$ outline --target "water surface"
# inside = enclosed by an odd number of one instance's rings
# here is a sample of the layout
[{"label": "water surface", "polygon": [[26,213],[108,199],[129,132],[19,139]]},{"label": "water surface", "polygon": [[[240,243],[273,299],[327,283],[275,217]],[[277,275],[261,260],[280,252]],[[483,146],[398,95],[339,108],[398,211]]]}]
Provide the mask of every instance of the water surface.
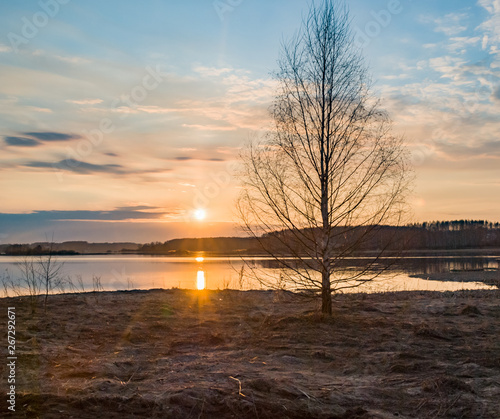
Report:
[{"label": "water surface", "polygon": [[[135,255],[101,255],[97,256],[65,256],[57,257],[57,261],[62,264],[61,275],[77,284],[79,277],[86,291],[92,291],[97,277],[105,290],[147,289],[155,288],[214,289],[260,289],[265,287],[252,275],[252,268],[261,275],[278,277],[280,271],[277,263],[269,258],[249,258],[244,261],[240,258],[228,257],[170,257]],[[353,290],[369,292],[419,290],[454,291],[464,289],[485,289],[494,288],[480,282],[482,273],[498,277],[500,256],[437,256],[435,257],[412,257],[394,261],[393,267],[374,281],[365,284]],[[7,278],[19,282],[22,276],[19,267],[22,257],[4,256],[0,258],[0,277]],[[367,258],[352,258],[345,260],[342,269],[357,270],[366,263]],[[444,274],[445,280],[436,280],[436,274]]]}]

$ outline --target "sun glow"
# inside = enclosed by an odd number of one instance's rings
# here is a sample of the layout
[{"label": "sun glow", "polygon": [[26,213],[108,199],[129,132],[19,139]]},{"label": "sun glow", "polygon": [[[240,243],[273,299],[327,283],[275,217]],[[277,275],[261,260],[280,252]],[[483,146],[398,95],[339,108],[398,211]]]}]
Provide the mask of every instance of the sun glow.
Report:
[{"label": "sun glow", "polygon": [[200,290],[204,290],[206,285],[205,282],[205,274],[203,270],[198,270],[197,275],[197,289]]},{"label": "sun glow", "polygon": [[203,262],[204,261],[204,257],[196,257],[196,262]]},{"label": "sun glow", "polygon": [[202,209],[197,209],[196,211],[195,209],[194,216],[195,218],[200,221],[205,219],[206,217],[206,210]]}]

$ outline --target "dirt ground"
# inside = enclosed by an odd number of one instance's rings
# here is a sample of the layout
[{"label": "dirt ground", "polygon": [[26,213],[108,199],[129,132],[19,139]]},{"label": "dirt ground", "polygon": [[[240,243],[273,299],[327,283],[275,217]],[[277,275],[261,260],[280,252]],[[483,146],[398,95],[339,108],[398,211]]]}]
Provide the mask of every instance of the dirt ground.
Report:
[{"label": "dirt ground", "polygon": [[[439,418],[500,418],[500,291],[463,291],[451,293],[411,292],[334,296],[334,314],[331,319],[318,314],[318,302],[271,291],[211,291],[153,290],[149,291],[112,292],[50,296],[46,311],[41,304],[33,316],[27,299],[11,298],[0,300],[3,319],[1,357],[7,358],[7,306],[16,306],[17,400],[15,417],[64,418]],[[7,383],[7,361],[2,361],[0,388],[4,394]],[[9,417],[4,395],[0,417]]]}]

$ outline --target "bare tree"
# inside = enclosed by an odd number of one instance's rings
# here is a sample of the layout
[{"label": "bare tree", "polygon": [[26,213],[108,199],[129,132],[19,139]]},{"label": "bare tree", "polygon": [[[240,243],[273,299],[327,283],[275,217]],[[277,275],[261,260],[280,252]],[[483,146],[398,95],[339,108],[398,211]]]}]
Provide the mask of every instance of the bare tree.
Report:
[{"label": "bare tree", "polygon": [[[406,153],[401,139],[391,135],[391,121],[371,93],[365,65],[353,42],[349,13],[345,4],[331,0],[326,0],[319,6],[313,4],[300,32],[289,42],[283,45],[276,78],[278,89],[272,112],[274,127],[264,140],[253,142],[243,154],[243,191],[237,205],[245,228],[285,270],[287,283],[298,289],[321,290],[323,314],[332,314],[331,292],[357,286],[373,279],[382,272],[373,268],[380,265],[380,258],[375,257],[361,269],[350,271],[342,268],[345,260],[369,241],[380,240],[376,233],[383,224],[399,225],[402,218],[407,181]],[[265,285],[272,286],[277,278],[261,279]],[[378,243],[379,257],[388,244]]]},{"label": "bare tree", "polygon": [[63,263],[59,262],[55,256],[54,242],[50,241],[47,251],[47,254],[39,257],[37,265],[37,269],[41,285],[45,293],[44,302],[44,306],[46,311],[47,302],[49,293],[55,289],[63,287],[63,279],[61,275],[61,271],[63,267]]},{"label": "bare tree", "polygon": [[19,270],[21,273],[21,277],[16,280],[9,279],[9,286],[16,295],[26,295],[28,296],[31,309],[31,314],[35,313],[38,303],[38,299],[41,292],[41,283],[35,260],[32,256],[25,256],[17,265]]}]

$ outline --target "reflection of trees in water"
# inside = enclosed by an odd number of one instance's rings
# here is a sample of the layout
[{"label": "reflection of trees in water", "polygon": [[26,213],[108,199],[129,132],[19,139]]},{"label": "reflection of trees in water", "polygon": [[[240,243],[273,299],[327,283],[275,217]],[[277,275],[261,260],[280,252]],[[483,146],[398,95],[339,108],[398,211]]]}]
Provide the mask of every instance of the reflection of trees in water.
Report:
[{"label": "reflection of trees in water", "polygon": [[[451,258],[423,257],[421,258],[411,258],[398,260],[392,265],[392,270],[397,270],[412,274],[426,274],[445,273],[457,271],[472,271],[495,270],[499,270],[499,262],[495,258],[479,257],[472,258],[463,257]],[[365,258],[354,258],[340,261],[336,264],[338,269],[365,269],[368,264],[373,264],[373,259]],[[284,269],[285,265],[279,261],[275,260],[260,260],[253,262],[256,267],[267,269]],[[287,263],[295,268],[300,269],[303,263],[299,260],[289,260]],[[376,263],[372,269],[378,269]]]},{"label": "reflection of trees in water", "polygon": [[[356,259],[358,258],[351,259],[348,258],[336,261],[334,266],[338,269],[350,269],[357,268],[365,270],[368,265],[375,271],[378,270],[378,264],[374,262],[374,258],[366,259],[368,258]],[[286,264],[276,260],[264,260],[258,261],[259,267],[270,269],[284,269],[287,267],[291,267],[295,269],[301,269],[305,264],[304,260],[290,258],[286,260]],[[320,261],[307,260],[308,267],[312,267],[315,263],[319,266]],[[387,266],[387,259],[383,265]]]},{"label": "reflection of trees in water", "polygon": [[498,263],[495,259],[483,257],[479,257],[477,258],[429,258],[407,259],[402,262],[402,268],[406,271],[413,274],[425,274],[444,273],[458,271],[478,271],[498,269]]}]

